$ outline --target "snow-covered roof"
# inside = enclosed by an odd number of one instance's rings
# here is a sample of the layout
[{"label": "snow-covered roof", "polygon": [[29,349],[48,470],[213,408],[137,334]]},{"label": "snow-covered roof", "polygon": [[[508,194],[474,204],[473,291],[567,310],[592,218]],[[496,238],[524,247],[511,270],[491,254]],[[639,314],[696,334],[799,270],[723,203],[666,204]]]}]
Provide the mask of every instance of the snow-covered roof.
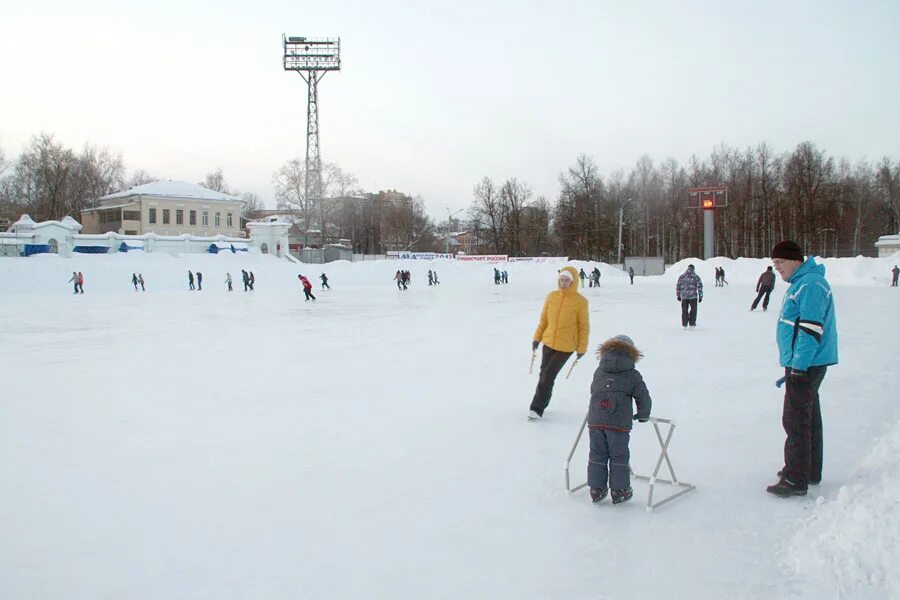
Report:
[{"label": "snow-covered roof", "polygon": [[80,223],[70,216],[64,217],[61,221],[53,220],[39,222],[35,222],[29,215],[24,214],[9,228],[9,232],[31,231],[35,229],[50,226],[59,226],[74,231],[79,231],[83,228]]},{"label": "snow-covered roof", "polygon": [[887,235],[879,237],[875,244],[876,247],[891,246],[896,246],[900,245],[900,232],[896,235]]},{"label": "snow-covered roof", "polygon": [[81,210],[82,213],[103,210],[107,210],[118,209],[133,206],[137,204],[135,201],[130,203],[120,204],[101,206]]},{"label": "snow-covered roof", "polygon": [[200,185],[182,181],[157,181],[150,183],[136,186],[120,192],[103,196],[101,200],[123,199],[135,196],[147,196],[181,198],[209,201],[243,201],[238,197],[211,190]]}]

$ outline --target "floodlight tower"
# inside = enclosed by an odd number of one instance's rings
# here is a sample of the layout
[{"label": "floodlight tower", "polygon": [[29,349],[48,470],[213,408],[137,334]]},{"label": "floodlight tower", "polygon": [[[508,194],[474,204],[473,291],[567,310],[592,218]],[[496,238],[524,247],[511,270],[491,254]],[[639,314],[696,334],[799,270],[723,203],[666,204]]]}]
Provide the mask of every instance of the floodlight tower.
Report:
[{"label": "floodlight tower", "polygon": [[715,252],[715,245],[714,216],[716,208],[723,208],[727,206],[727,186],[708,186],[688,189],[688,199],[687,204],[689,208],[702,208],[704,213],[704,259],[709,259],[713,257]]},{"label": "floodlight tower", "polygon": [[[340,70],[340,39],[316,38],[309,38],[297,36],[287,36],[283,35],[283,70],[298,72],[308,86],[307,121],[307,143],[306,148],[304,193],[307,200],[312,200],[317,203],[321,201],[322,187],[318,113],[318,84],[327,72]],[[324,245],[324,231],[320,231],[320,239]],[[304,223],[305,230],[309,230],[309,223]]]}]

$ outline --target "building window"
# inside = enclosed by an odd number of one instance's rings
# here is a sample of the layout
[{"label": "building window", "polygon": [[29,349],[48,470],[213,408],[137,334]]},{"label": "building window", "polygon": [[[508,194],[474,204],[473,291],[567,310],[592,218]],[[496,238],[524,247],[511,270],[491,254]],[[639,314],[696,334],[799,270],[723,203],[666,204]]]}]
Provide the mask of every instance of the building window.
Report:
[{"label": "building window", "polygon": [[183,225],[184,221],[184,210],[182,209],[176,209],[176,224],[179,225]]},{"label": "building window", "polygon": [[162,212],[162,223],[165,224],[170,224],[170,210],[168,209],[163,209]]},{"label": "building window", "polygon": [[216,227],[220,227],[221,225],[221,221],[220,214],[221,213],[217,212],[215,214],[215,225]]},{"label": "building window", "polygon": [[202,211],[202,226],[208,226],[209,222],[209,215],[208,211]]},{"label": "building window", "polygon": [[233,223],[232,212],[231,214],[230,212],[226,214],[226,219],[227,227],[233,227]]},{"label": "building window", "polygon": [[156,209],[154,208],[150,208],[149,211],[149,215],[148,220],[150,224],[155,224],[156,222]]},{"label": "building window", "polygon": [[123,211],[123,220],[136,221],[140,221],[140,211]]},{"label": "building window", "polygon": [[190,210],[189,213],[189,225],[194,226],[196,226],[197,222],[197,211],[195,210]]}]

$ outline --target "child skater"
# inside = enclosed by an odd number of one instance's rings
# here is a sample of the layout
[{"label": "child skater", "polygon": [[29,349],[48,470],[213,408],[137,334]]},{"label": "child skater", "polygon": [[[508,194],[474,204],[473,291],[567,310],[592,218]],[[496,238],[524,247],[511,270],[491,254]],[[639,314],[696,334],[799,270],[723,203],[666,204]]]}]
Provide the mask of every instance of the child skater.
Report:
[{"label": "child skater", "polygon": [[[651,410],[651,398],[641,375],[635,368],[635,364],[642,356],[629,336],[617,335],[600,345],[597,352],[600,363],[595,372],[592,384],[588,420],[590,447],[588,470],[588,481],[592,502],[597,503],[604,499],[610,490],[613,505],[628,501],[634,494],[630,485],[629,442],[633,419],[643,423],[649,419]],[[632,399],[637,407],[637,413],[633,416]]]}]

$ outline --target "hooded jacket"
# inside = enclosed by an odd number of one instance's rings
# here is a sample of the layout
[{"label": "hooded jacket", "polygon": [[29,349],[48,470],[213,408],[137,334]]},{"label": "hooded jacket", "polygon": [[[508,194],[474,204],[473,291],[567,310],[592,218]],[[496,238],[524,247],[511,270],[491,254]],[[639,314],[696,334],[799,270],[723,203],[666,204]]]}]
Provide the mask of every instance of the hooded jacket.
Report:
[{"label": "hooded jacket", "polygon": [[636,404],[638,418],[646,419],[650,416],[652,401],[641,374],[635,369],[635,362],[641,358],[640,352],[632,345],[624,341],[613,339],[607,341],[597,350],[601,362],[595,371],[592,384],[588,420],[589,427],[625,431],[631,431],[633,422],[633,411],[632,400]]},{"label": "hooded jacket", "polygon": [[676,297],[680,300],[686,300],[697,299],[702,300],[703,296],[703,285],[701,280],[692,267],[688,267],[688,269],[678,278],[676,286]]},{"label": "hooded jacket", "polygon": [[572,283],[568,289],[558,289],[549,293],[545,300],[538,325],[533,337],[534,341],[540,342],[553,349],[562,352],[586,353],[589,335],[588,300],[578,293],[576,285],[578,274],[574,267],[567,266],[562,268],[572,276]]},{"label": "hooded jacket", "polygon": [[838,364],[838,340],[832,291],[825,277],[825,267],[815,262],[811,255],[794,273],[789,279],[790,286],[784,297],[776,331],[781,366],[802,371],[812,367]]}]

